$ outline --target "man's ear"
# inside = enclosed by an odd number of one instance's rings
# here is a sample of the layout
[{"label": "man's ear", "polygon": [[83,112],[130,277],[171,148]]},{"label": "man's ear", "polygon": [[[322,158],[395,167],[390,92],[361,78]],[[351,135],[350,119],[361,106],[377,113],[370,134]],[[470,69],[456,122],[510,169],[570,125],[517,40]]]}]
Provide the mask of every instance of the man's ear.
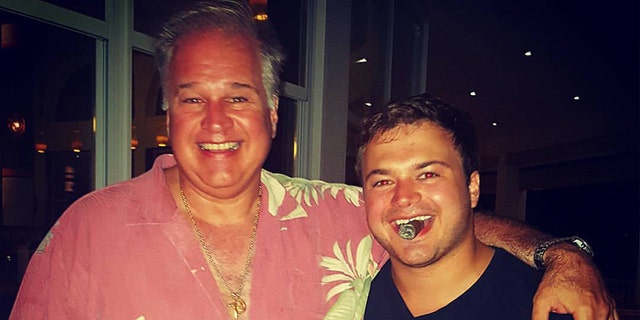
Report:
[{"label": "man's ear", "polygon": [[277,95],[273,95],[272,98],[272,106],[269,111],[270,115],[270,120],[272,129],[272,133],[271,137],[273,140],[276,136],[278,117],[278,110],[279,98]]},{"label": "man's ear", "polygon": [[470,176],[469,179],[469,183],[468,187],[469,191],[471,208],[475,208],[477,205],[479,199],[480,193],[480,175],[478,171],[474,171]]}]

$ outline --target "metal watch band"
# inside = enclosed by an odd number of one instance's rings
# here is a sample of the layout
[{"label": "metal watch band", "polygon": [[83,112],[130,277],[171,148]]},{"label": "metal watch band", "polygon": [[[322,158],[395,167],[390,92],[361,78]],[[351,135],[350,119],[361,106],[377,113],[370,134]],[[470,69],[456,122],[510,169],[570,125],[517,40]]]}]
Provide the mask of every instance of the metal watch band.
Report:
[{"label": "metal watch band", "polygon": [[593,251],[590,245],[586,241],[581,238],[576,236],[571,237],[557,238],[546,241],[538,245],[534,253],[534,261],[537,269],[541,270],[546,268],[543,258],[545,253],[549,247],[555,244],[562,243],[569,243],[575,246],[588,255],[593,256]]}]

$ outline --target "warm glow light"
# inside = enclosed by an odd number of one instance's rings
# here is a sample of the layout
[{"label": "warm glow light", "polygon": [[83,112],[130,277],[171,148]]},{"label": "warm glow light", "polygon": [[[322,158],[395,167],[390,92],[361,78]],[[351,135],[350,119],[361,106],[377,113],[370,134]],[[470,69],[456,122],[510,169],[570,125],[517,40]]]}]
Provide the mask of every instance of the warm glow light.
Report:
[{"label": "warm glow light", "polygon": [[362,59],[356,60],[356,63],[360,64],[362,63],[366,63],[369,61],[365,58],[360,58]]},{"label": "warm glow light", "polygon": [[258,21],[264,21],[268,20],[267,9],[268,0],[250,0],[249,3],[254,12],[255,12],[254,19]]},{"label": "warm glow light", "polygon": [[1,46],[3,48],[12,48],[17,47],[18,42],[18,38],[17,25],[15,24],[2,24],[0,28],[0,32]]},{"label": "warm glow light", "polygon": [[136,150],[139,143],[139,141],[135,138],[134,137],[131,141],[131,150]]},{"label": "warm glow light", "polygon": [[83,146],[83,144],[80,140],[79,135],[79,130],[74,130],[74,134],[75,138],[71,143],[71,147],[73,152],[78,153],[80,152]]},{"label": "warm glow light", "polygon": [[7,126],[10,131],[15,134],[21,134],[25,132],[26,128],[26,123],[24,118],[20,115],[13,115],[8,118],[7,122]]},{"label": "warm glow light", "polygon": [[166,147],[169,140],[167,136],[163,135],[157,135],[156,138],[157,146],[160,147]]},{"label": "warm glow light", "polygon": [[75,180],[75,171],[74,167],[70,166],[65,166],[64,171],[64,191],[69,193],[74,192]]},{"label": "warm glow light", "polygon": [[294,137],[293,146],[293,156],[294,160],[297,159],[298,147],[297,141],[297,137]]},{"label": "warm glow light", "polygon": [[135,134],[136,126],[134,125],[132,125],[131,134],[132,135],[131,140],[131,144],[130,146],[131,150],[136,150],[139,143],[138,139],[137,139]]},{"label": "warm glow light", "polygon": [[36,152],[41,154],[45,153],[45,152],[47,148],[47,144],[45,143],[37,143],[36,142],[35,147]]},{"label": "warm glow light", "polygon": [[22,131],[22,124],[18,121],[11,121],[9,125],[10,129],[14,132],[17,132]]}]

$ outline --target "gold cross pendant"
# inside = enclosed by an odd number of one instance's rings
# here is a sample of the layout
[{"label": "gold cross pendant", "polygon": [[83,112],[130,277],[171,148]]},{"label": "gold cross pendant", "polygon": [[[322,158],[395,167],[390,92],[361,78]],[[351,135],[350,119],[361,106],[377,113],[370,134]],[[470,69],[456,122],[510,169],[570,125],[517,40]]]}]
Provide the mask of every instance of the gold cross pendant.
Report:
[{"label": "gold cross pendant", "polygon": [[232,309],[231,311],[231,315],[234,319],[238,319],[239,315],[243,314],[247,310],[247,306],[245,301],[237,294],[233,293],[231,297],[232,297],[232,301],[227,305]]}]

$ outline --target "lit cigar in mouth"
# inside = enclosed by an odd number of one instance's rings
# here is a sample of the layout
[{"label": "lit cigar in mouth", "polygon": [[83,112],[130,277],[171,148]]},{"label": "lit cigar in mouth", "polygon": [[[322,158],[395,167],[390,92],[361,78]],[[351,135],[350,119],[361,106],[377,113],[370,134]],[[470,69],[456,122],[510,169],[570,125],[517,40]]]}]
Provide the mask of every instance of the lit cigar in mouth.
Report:
[{"label": "lit cigar in mouth", "polygon": [[398,230],[400,237],[406,240],[411,240],[415,238],[418,234],[424,227],[425,225],[424,221],[418,220],[413,220],[406,223],[400,224]]}]

